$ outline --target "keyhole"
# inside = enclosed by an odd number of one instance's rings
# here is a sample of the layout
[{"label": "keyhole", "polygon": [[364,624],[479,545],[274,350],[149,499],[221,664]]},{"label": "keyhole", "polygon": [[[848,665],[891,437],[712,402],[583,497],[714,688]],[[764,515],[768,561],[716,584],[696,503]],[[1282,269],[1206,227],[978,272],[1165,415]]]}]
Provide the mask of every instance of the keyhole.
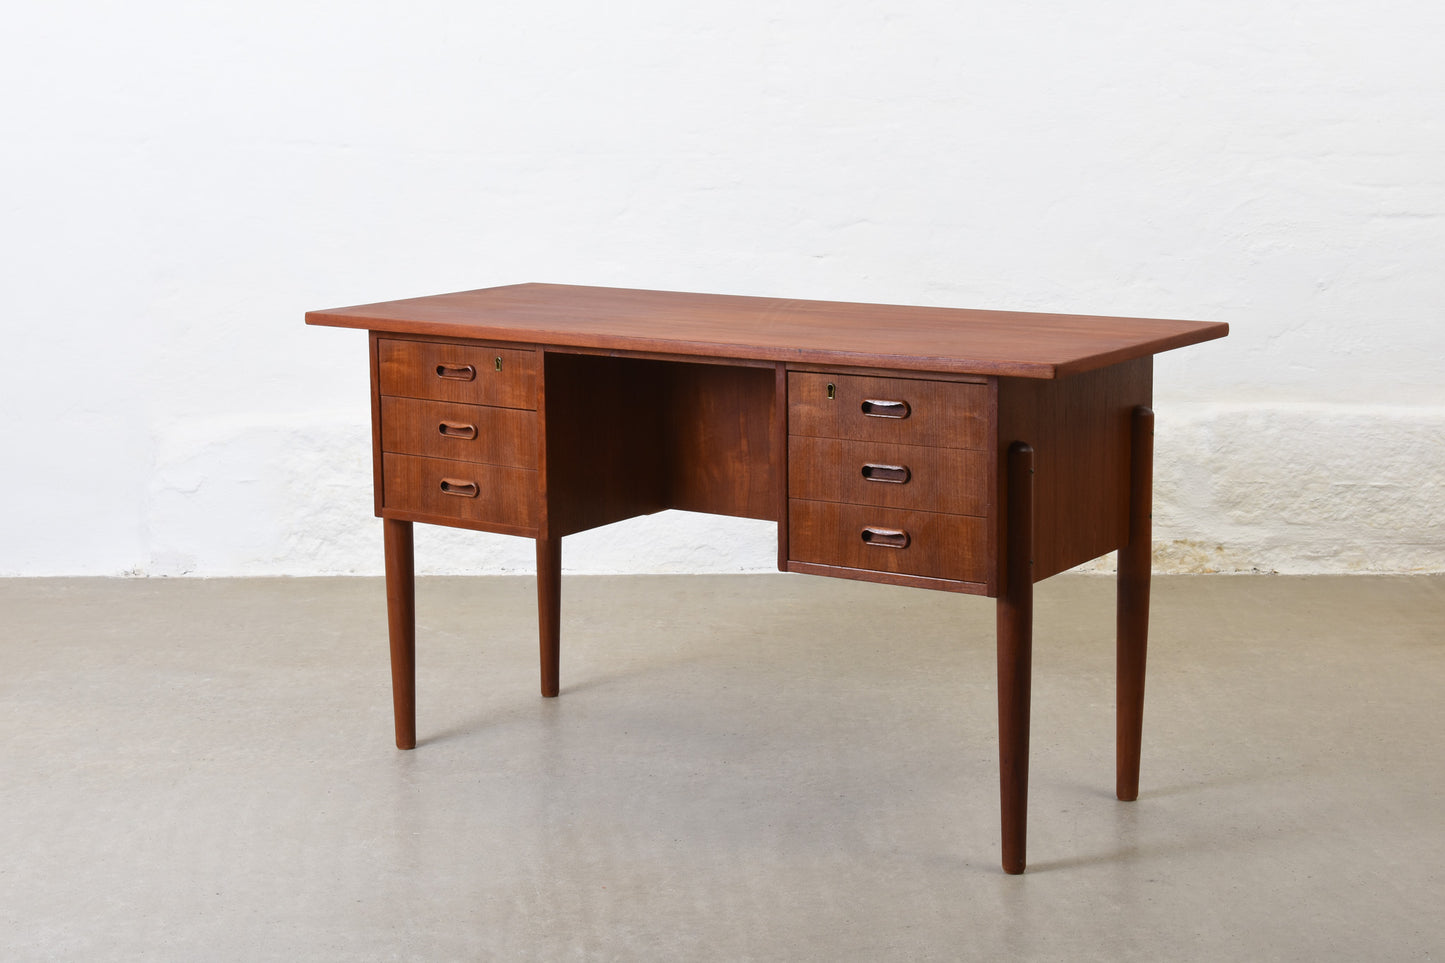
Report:
[{"label": "keyhole", "polygon": [[835,400],[836,392],[836,386],[832,382],[826,385],[827,397],[830,400]]},{"label": "keyhole", "polygon": [[499,356],[495,358],[495,370],[499,372],[503,369],[503,358]]}]

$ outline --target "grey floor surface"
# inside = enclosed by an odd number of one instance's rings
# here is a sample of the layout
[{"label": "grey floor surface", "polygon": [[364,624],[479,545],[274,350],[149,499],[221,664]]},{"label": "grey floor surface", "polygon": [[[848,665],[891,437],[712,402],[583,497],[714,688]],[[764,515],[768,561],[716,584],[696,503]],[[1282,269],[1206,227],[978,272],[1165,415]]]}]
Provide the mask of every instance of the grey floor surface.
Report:
[{"label": "grey floor surface", "polygon": [[1113,799],[1112,580],[1065,576],[1037,586],[1029,873],[1015,879],[999,871],[993,604],[983,599],[798,576],[566,578],[561,699],[538,697],[531,579],[425,579],[419,584],[419,748],[392,748],[383,589],[376,579],[0,581],[0,960],[1424,960],[1445,958],[1445,578],[1156,578],[1141,800],[1129,805]]}]

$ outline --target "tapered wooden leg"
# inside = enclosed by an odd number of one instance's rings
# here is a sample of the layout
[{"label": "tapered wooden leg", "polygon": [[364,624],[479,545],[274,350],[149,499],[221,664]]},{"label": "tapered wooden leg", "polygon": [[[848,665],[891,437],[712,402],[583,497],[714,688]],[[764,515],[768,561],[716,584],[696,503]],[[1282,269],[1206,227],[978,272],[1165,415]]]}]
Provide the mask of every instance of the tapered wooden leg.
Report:
[{"label": "tapered wooden leg", "polygon": [[1121,801],[1137,800],[1140,766],[1152,555],[1152,480],[1154,411],[1141,405],[1132,412],[1129,508],[1130,539],[1118,554],[1117,599],[1117,718],[1116,795]]},{"label": "tapered wooden leg", "polygon": [[412,749],[416,746],[415,723],[415,609],[413,527],[411,522],[383,519],[384,549],[395,734],[398,749]]},{"label": "tapered wooden leg", "polygon": [[1032,556],[1033,536],[1033,449],[1025,443],[1014,442],[1007,454],[1007,508],[1005,538],[1006,565],[1004,587],[997,600],[997,637],[1002,865],[1006,873],[1019,874],[1025,870],[1027,814],[1033,598]]},{"label": "tapered wooden leg", "polygon": [[559,690],[561,560],[561,537],[537,537],[536,544],[541,694],[545,697],[557,697]]}]

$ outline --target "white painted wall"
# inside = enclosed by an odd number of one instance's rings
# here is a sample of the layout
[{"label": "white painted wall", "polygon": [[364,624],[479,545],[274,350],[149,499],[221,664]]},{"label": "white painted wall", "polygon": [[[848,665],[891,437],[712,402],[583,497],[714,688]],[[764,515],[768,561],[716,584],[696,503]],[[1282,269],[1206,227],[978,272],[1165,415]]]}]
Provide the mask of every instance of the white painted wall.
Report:
[{"label": "white painted wall", "polygon": [[[0,574],[296,574],[379,571],[380,525],[371,517],[364,334],[302,327],[304,309],[535,280],[786,296],[1228,320],[1232,338],[1160,358],[1157,370],[1160,567],[1185,570],[1445,571],[1445,56],[1445,7],[1436,0],[1275,2],[946,2],[522,3],[62,1],[9,8],[0,42],[0,261],[5,357],[0,385]],[[578,571],[768,570],[774,564],[770,525],[667,513],[567,540],[567,566]],[[528,571],[530,542],[429,529],[419,535],[419,562],[426,571]]]}]

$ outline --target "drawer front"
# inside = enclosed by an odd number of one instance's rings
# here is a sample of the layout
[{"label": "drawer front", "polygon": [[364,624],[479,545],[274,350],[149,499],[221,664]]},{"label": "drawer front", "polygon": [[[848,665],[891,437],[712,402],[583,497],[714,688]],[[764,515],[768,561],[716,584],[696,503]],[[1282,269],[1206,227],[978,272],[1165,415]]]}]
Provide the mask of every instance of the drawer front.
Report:
[{"label": "drawer front", "polygon": [[790,372],[788,384],[788,434],[925,446],[976,449],[987,448],[988,411],[986,385],[909,379],[848,376],[826,373]]},{"label": "drawer front", "polygon": [[464,519],[474,522],[529,528],[537,524],[538,473],[532,470],[397,454],[385,454],[383,458],[384,508]]},{"label": "drawer front", "polygon": [[478,406],[383,396],[381,400],[381,435],[383,451],[522,468],[537,468],[537,413],[531,410]]},{"label": "drawer front", "polygon": [[380,394],[388,395],[535,410],[537,404],[538,356],[536,351],[468,344],[455,344],[382,339],[378,341]]},{"label": "drawer front", "polygon": [[987,455],[984,451],[913,446],[798,436],[789,439],[788,485],[790,498],[880,506],[962,515],[985,516],[987,505]]},{"label": "drawer front", "polygon": [[794,561],[978,583],[987,582],[986,520],[977,517],[792,499],[789,505],[789,554]]}]

